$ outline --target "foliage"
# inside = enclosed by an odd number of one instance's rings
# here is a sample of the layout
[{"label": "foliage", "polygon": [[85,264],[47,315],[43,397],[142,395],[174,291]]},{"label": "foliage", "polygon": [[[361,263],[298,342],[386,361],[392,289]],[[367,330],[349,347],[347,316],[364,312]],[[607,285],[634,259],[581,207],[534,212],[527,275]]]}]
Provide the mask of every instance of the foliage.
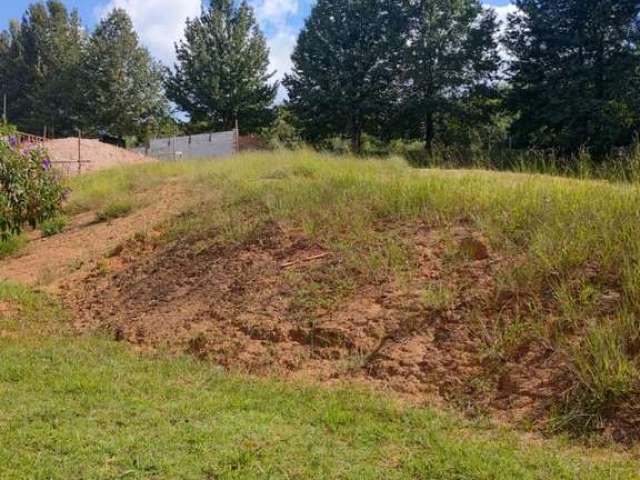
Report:
[{"label": "foliage", "polygon": [[274,74],[269,71],[269,53],[264,36],[258,26],[252,7],[244,0],[236,6],[234,0],[211,0],[209,7],[203,10],[201,16],[187,21],[184,40],[176,45],[177,62],[173,71],[169,71],[166,84],[168,97],[190,116],[192,122],[204,124],[202,128],[232,130],[237,119],[243,132],[253,132],[267,125],[272,118],[271,105],[275,98],[279,83],[268,83]]},{"label": "foliage", "polygon": [[83,82],[83,101],[85,112],[84,124],[87,130],[100,133],[105,132],[119,136],[135,135],[141,138],[148,136],[153,131],[158,130],[168,115],[168,105],[163,90],[161,69],[159,64],[152,60],[146,48],[142,47],[128,15],[124,9],[115,9],[99,23],[88,43],[82,66]]},{"label": "foliage", "polygon": [[52,218],[48,219],[41,223],[40,228],[43,236],[47,237],[56,235],[62,233],[66,227],[68,223],[68,219],[63,215],[59,215]]},{"label": "foliage", "polygon": [[116,200],[118,201],[113,201],[108,204],[101,210],[97,212],[96,217],[98,221],[106,221],[127,216],[134,208],[134,206],[132,202],[128,200]]},{"label": "foliage", "polygon": [[305,139],[315,142],[336,135],[347,135],[350,139],[353,152],[359,152],[362,146],[362,133],[379,134],[393,109],[397,98],[394,86],[398,75],[396,64],[402,37],[399,33],[402,29],[400,2],[393,0],[362,0],[347,2],[340,0],[319,0],[315,5],[300,34],[292,58],[294,71],[285,77],[284,83],[289,93],[289,107],[298,119]]},{"label": "foliage", "polygon": [[269,148],[275,149],[280,148],[296,149],[302,147],[303,143],[300,133],[296,127],[290,111],[285,108],[279,108],[273,124],[266,128],[262,129],[261,136],[264,140]]},{"label": "foliage", "polygon": [[10,235],[3,238],[0,237],[0,259],[11,256],[22,249],[26,245],[27,241],[26,237],[23,235]]},{"label": "foliage", "polygon": [[65,192],[56,172],[51,169],[51,164],[45,149],[34,147],[17,148],[15,137],[10,136],[0,140],[0,236],[5,240],[11,236],[19,234],[25,224],[35,227],[39,223],[53,217],[60,211]]},{"label": "foliage", "polygon": [[491,122],[492,104],[485,99],[495,96],[491,83],[496,77],[500,63],[496,42],[498,26],[495,11],[485,8],[479,0],[433,0],[435,1],[409,3],[406,8],[405,47],[403,54],[402,87],[400,94],[404,100],[401,115],[412,124],[421,126],[427,151],[431,152],[435,140],[440,132],[441,142],[451,138],[445,132],[456,128],[456,123],[463,124],[465,129],[473,130],[472,124]]},{"label": "foliage", "polygon": [[46,126],[49,132],[65,135],[73,133],[81,114],[78,95],[79,91],[78,70],[82,52],[86,39],[77,11],[69,12],[61,0],[49,0],[29,5],[21,22],[12,22],[7,30],[0,35],[0,94],[7,94],[9,119],[23,130],[40,133]]},{"label": "foliage", "polygon": [[514,2],[520,11],[510,16],[505,42],[512,60],[509,70],[511,89],[508,99],[508,106],[517,117],[512,126],[512,132],[516,145],[559,149],[565,152],[576,152],[582,147],[589,147],[598,155],[608,153],[613,147],[630,144],[640,125],[640,117],[636,92],[640,86],[640,52],[637,47],[640,40],[639,16],[640,4],[634,0],[518,0]]}]

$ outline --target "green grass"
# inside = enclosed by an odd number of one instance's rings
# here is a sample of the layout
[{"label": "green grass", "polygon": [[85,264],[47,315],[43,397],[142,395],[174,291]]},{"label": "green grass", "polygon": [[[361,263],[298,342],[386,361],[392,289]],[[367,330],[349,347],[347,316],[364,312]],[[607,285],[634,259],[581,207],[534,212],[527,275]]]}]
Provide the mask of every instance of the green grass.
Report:
[{"label": "green grass", "polygon": [[109,203],[103,208],[96,213],[96,219],[101,222],[106,221],[112,220],[118,218],[125,217],[134,210],[134,202],[128,199],[118,200]]},{"label": "green grass", "polygon": [[27,240],[24,235],[14,235],[4,239],[0,239],[0,260],[15,254],[22,250],[26,246]]},{"label": "green grass", "polygon": [[628,454],[572,447],[561,440],[532,440],[481,422],[464,421],[452,414],[405,405],[380,394],[352,387],[324,388],[233,375],[190,357],[136,354],[124,345],[99,337],[68,337],[59,333],[65,317],[61,309],[46,296],[13,284],[0,283],[0,301],[10,300],[19,310],[9,318],[0,316],[0,416],[0,479],[96,479],[119,478],[144,479],[268,478],[437,479],[616,479],[637,478],[637,465]]},{"label": "green grass", "polygon": [[53,218],[46,220],[40,224],[39,228],[44,236],[47,237],[59,234],[63,232],[66,227],[68,223],[68,218],[62,215],[60,215]]}]

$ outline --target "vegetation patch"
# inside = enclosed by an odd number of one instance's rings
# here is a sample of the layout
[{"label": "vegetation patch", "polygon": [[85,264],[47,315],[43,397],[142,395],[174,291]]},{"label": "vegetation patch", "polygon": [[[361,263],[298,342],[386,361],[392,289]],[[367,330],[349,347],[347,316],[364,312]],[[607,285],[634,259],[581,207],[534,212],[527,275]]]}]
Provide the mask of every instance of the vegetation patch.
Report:
[{"label": "vegetation patch", "polygon": [[[563,411],[573,419],[563,425],[574,430],[595,429],[621,440],[634,438],[638,419],[624,408],[635,396],[638,383],[633,322],[636,302],[634,264],[638,249],[635,239],[638,191],[635,186],[569,180],[545,176],[408,169],[402,162],[339,159],[302,151],[294,153],[252,154],[213,164],[171,166],[173,175],[165,177],[165,167],[140,166],[159,181],[185,181],[202,192],[201,201],[167,227],[165,237],[142,256],[127,247],[92,277],[93,288],[67,300],[80,311],[82,329],[107,325],[124,338],[148,346],[172,345],[178,351],[189,350],[190,341],[197,336],[199,356],[255,372],[279,371],[294,376],[317,367],[317,378],[330,380],[350,358],[360,357],[362,369],[349,369],[349,375],[388,385],[416,396],[436,394],[449,398],[467,398],[482,410],[505,412],[515,420],[540,422]],[[580,416],[565,409],[568,404],[580,409]],[[477,390],[472,378],[483,379]]]},{"label": "vegetation patch", "polygon": [[0,239],[0,259],[13,255],[20,251],[27,243],[27,238],[23,235],[13,235],[4,239]]},{"label": "vegetation patch", "polygon": [[68,218],[64,216],[60,215],[45,221],[40,225],[40,229],[42,233],[45,237],[56,235],[63,232],[66,227],[68,223]]},{"label": "vegetation patch", "polygon": [[133,210],[134,206],[132,202],[127,200],[120,200],[112,202],[107,205],[101,210],[96,213],[96,219],[99,221],[106,221],[127,216],[132,210]]}]

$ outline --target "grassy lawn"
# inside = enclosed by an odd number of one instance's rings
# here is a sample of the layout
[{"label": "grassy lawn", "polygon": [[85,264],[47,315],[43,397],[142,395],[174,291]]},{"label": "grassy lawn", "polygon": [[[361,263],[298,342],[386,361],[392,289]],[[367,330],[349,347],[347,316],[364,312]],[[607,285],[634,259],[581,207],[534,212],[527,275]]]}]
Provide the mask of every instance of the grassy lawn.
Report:
[{"label": "grassy lawn", "polygon": [[[98,337],[34,336],[29,323],[5,320],[1,322],[14,334],[0,340],[0,479],[166,479],[247,478],[456,479],[605,479],[638,478],[638,465],[624,455],[579,449],[557,440],[533,440],[488,426],[485,422],[467,422],[431,409],[406,407],[382,395],[350,388],[323,389],[231,375],[187,357],[171,358],[161,355],[139,355],[122,345]],[[41,314],[26,314],[36,323],[43,311],[55,312],[50,304],[28,293],[22,294],[32,306],[39,304]]]}]

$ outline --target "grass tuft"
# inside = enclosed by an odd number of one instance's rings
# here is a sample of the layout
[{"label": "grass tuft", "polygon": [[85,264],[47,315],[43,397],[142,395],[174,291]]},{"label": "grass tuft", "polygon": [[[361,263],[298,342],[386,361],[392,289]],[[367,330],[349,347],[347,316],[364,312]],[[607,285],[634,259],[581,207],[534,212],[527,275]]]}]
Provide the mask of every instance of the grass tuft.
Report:
[{"label": "grass tuft", "polygon": [[48,237],[56,235],[62,233],[66,227],[68,223],[67,217],[63,216],[56,216],[56,217],[49,219],[45,221],[40,225],[40,229],[44,237]]},{"label": "grass tuft", "polygon": [[124,217],[133,211],[134,207],[133,201],[126,199],[114,201],[106,205],[103,209],[99,210],[96,214],[96,219],[101,222],[107,221],[115,219]]}]

